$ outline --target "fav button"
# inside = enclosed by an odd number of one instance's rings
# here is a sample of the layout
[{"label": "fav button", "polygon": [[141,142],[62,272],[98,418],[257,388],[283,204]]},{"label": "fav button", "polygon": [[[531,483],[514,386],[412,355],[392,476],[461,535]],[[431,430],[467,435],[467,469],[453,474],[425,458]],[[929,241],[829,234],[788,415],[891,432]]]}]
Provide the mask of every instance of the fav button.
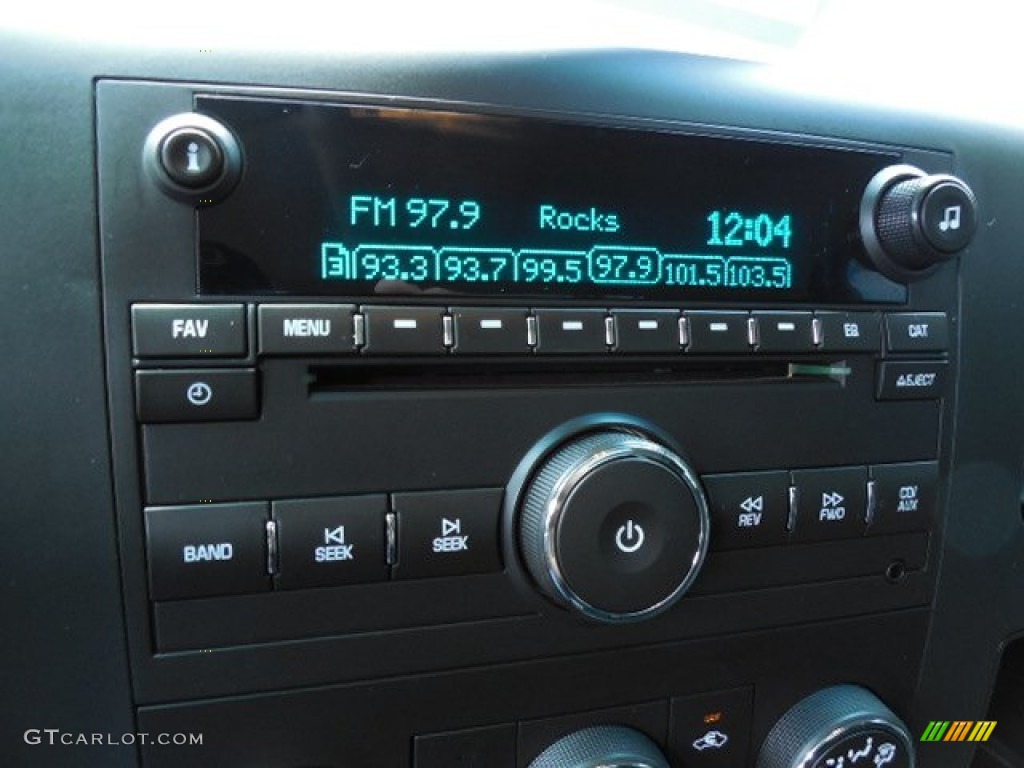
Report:
[{"label": "fav button", "polygon": [[206,305],[200,304],[136,304],[131,307],[133,351],[137,357],[220,357],[243,356],[246,351],[245,315],[243,304]]},{"label": "fav button", "polygon": [[136,397],[137,415],[140,422],[153,423],[240,420],[256,418],[259,414],[259,400],[256,373],[253,369],[200,369],[196,370],[174,370],[142,371],[136,372]]},{"label": "fav button", "polygon": [[393,574],[398,579],[459,575],[501,570],[501,562],[498,550],[498,523],[502,497],[501,489],[482,489],[436,492],[395,494],[392,502],[398,523],[398,561]]},{"label": "fav button", "polygon": [[265,591],[271,586],[267,568],[266,541],[267,504],[261,503],[235,503],[172,507],[149,507],[144,512],[151,598],[161,600]]},{"label": "fav button", "polygon": [[858,537],[862,535],[866,524],[867,502],[867,470],[863,467],[844,467],[838,468],[799,470],[792,473],[793,481],[797,494],[797,518],[793,533],[794,540],[811,541]]}]

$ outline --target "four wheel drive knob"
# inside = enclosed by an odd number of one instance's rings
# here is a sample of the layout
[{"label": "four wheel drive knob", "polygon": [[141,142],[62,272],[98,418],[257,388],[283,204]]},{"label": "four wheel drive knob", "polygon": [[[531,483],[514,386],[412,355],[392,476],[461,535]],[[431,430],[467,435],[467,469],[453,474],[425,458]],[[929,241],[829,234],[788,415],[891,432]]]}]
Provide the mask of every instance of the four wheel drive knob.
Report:
[{"label": "four wheel drive knob", "polygon": [[931,274],[940,264],[965,248],[969,243],[977,227],[977,205],[973,192],[961,179],[946,175],[929,175],[913,166],[897,165],[882,169],[868,184],[862,198],[859,217],[860,234],[868,260],[880,273],[900,282],[910,282]]},{"label": "four wheel drive knob", "polygon": [[517,524],[522,558],[537,587],[555,603],[596,620],[611,622],[633,621],[651,617],[671,606],[693,584],[708,548],[709,516],[705,497],[695,474],[677,453],[649,436],[625,427],[599,429],[570,438],[538,462],[521,498]]}]

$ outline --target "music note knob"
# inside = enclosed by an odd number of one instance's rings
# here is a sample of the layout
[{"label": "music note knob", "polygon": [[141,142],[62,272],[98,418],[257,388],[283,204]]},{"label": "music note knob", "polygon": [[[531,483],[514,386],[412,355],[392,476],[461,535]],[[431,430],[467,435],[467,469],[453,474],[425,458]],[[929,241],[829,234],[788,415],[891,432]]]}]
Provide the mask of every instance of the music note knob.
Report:
[{"label": "music note knob", "polygon": [[876,174],[868,184],[861,201],[859,224],[861,237],[867,258],[879,272],[897,281],[906,282],[920,279],[934,272],[940,264],[966,248],[975,232],[977,224],[977,204],[974,194],[964,181],[950,175],[930,175],[912,165],[889,166]]}]

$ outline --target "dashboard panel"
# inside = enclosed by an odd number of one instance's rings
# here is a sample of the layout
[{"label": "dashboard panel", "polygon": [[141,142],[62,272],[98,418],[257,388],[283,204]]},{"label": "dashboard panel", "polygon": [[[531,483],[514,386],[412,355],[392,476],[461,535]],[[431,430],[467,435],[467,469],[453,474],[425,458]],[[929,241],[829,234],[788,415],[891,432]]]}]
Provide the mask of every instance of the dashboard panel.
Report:
[{"label": "dashboard panel", "polygon": [[10,36],[10,50],[33,67],[4,69],[3,156],[16,159],[0,183],[8,214],[3,245],[7,524],[5,559],[5,726],[0,752],[18,764],[416,767],[597,765],[746,766],[833,765],[1019,765],[1013,708],[1021,615],[1017,572],[1021,538],[1017,266],[1020,137],[1014,127],[785,92],[768,84],[764,65],[644,50],[508,55],[238,58],[190,61],[79,49],[58,60],[40,41]]}]

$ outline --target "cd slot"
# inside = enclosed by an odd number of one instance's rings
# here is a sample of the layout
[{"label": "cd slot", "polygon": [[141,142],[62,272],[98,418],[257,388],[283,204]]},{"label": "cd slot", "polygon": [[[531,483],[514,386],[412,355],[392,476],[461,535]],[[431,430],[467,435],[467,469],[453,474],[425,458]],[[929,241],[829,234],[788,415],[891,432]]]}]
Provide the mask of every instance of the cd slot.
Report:
[{"label": "cd slot", "polygon": [[769,361],[702,362],[690,361],[641,363],[552,361],[543,363],[491,362],[486,365],[434,362],[430,364],[405,365],[397,364],[359,364],[313,365],[308,368],[308,390],[311,397],[340,392],[394,390],[433,390],[551,388],[589,388],[594,387],[721,382],[773,381],[821,379],[817,376],[794,372],[794,367],[787,362]]}]

